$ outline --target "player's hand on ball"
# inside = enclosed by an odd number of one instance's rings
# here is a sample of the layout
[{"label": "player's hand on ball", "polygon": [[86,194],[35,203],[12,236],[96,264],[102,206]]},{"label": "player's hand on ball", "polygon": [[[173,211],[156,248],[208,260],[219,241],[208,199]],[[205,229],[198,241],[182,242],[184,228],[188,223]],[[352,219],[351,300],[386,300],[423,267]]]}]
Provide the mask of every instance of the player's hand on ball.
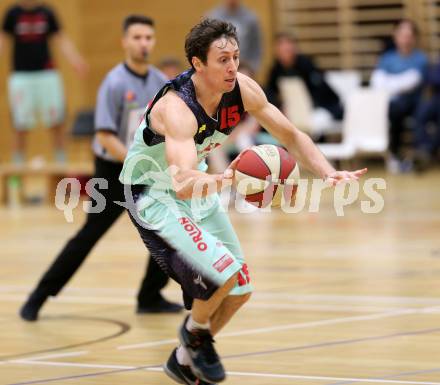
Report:
[{"label": "player's hand on ball", "polygon": [[225,179],[231,179],[234,183],[234,176],[236,168],[242,155],[250,149],[245,149],[233,160],[225,171],[224,170],[223,177]]},{"label": "player's hand on ball", "polygon": [[335,186],[341,183],[347,182],[351,180],[358,180],[360,176],[364,175],[368,170],[367,168],[364,168],[359,170],[353,171],[336,171],[326,176],[324,180],[327,183],[331,186]]}]

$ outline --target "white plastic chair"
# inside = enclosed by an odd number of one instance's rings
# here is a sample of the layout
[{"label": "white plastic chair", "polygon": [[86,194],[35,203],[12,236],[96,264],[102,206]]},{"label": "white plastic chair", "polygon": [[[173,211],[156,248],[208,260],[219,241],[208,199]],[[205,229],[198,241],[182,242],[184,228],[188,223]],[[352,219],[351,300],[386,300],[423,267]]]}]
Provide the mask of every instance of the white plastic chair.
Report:
[{"label": "white plastic chair", "polygon": [[361,72],[354,70],[342,70],[340,71],[326,71],[324,75],[326,81],[329,85],[336,93],[339,97],[344,105],[345,105],[350,95],[354,92],[361,88],[362,77]]},{"label": "white plastic chair", "polygon": [[343,123],[341,143],[337,143],[319,144],[318,147],[328,159],[336,159],[343,160],[350,159],[360,154],[380,154],[385,156],[389,144],[388,119],[389,95],[385,92],[368,88],[362,88],[353,93],[348,100],[346,105]]},{"label": "white plastic chair", "polygon": [[310,134],[312,133],[312,123],[313,103],[310,95],[303,81],[296,77],[284,77],[279,80],[278,84],[284,112],[287,118],[300,130]]},{"label": "white plastic chair", "polygon": [[334,120],[329,112],[321,108],[314,108],[312,99],[303,80],[297,77],[282,77],[278,83],[284,111],[288,119],[298,128],[313,137],[317,137],[322,134],[335,133],[340,133],[340,124]]}]

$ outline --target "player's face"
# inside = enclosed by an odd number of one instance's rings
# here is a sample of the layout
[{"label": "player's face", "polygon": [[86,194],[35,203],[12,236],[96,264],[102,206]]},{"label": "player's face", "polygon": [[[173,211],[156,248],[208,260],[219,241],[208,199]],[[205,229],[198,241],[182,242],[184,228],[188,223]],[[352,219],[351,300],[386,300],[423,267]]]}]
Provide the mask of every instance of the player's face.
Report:
[{"label": "player's face", "polygon": [[203,75],[207,83],[209,83],[211,87],[219,92],[229,92],[234,89],[236,80],[239,63],[239,48],[237,42],[233,39],[221,38],[212,42],[208,52],[206,65],[202,65],[201,67]]},{"label": "player's face", "polygon": [[139,23],[129,26],[123,38],[123,46],[126,52],[126,55],[132,60],[136,62],[147,62],[150,54],[154,47],[155,43],[155,31],[151,26]]}]

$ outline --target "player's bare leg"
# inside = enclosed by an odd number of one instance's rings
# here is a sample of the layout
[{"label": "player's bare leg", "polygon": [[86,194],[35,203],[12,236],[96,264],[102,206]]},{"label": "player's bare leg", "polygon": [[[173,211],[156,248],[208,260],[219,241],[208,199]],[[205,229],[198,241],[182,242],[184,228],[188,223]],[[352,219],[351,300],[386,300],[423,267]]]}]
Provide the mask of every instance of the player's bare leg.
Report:
[{"label": "player's bare leg", "polygon": [[[237,282],[237,274],[232,277],[220,288],[213,294],[209,300],[205,301],[194,299],[191,316],[187,317],[179,332],[179,336],[182,346],[173,352],[165,368],[168,374],[172,376],[172,370],[169,370],[171,366],[180,365],[180,369],[185,365],[190,366],[193,374],[198,378],[207,383],[216,383],[224,380],[225,376],[224,369],[214,348],[211,327],[212,329],[211,321],[214,322],[214,327],[217,331],[229,321],[232,316],[248,298],[248,296],[238,296],[234,299],[230,299],[230,292]],[[222,308],[226,314],[220,314]],[[228,304],[231,308],[227,309]]]},{"label": "player's bare leg", "polygon": [[194,299],[192,307],[191,316],[194,321],[199,324],[205,324],[209,323],[211,318],[216,311],[221,305],[223,301],[229,294],[232,289],[235,285],[237,281],[237,275],[232,276],[223,286],[216,290],[209,300],[204,300]]},{"label": "player's bare leg", "polygon": [[224,299],[219,307],[212,316],[210,320],[210,329],[212,335],[216,335],[230,320],[235,313],[250,299],[251,293],[248,293],[243,295],[230,295]]}]

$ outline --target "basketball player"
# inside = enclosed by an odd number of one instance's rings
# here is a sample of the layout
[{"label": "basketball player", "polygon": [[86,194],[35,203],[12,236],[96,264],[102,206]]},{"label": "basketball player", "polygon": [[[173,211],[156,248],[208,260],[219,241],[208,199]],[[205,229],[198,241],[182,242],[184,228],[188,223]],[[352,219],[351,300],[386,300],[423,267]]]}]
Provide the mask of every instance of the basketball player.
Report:
[{"label": "basketball player", "polygon": [[[127,124],[130,113],[147,103],[166,82],[165,76],[157,69],[149,63],[149,56],[155,44],[154,22],[151,18],[140,15],[130,15],[123,22],[123,44],[126,56],[125,62],[119,64],[108,73],[99,90],[95,115],[95,126],[96,132],[94,144],[95,160],[95,178],[104,178],[108,183],[108,188],[99,190],[107,202],[103,212],[88,214],[86,222],[76,235],[67,243],[50,267],[40,280],[36,288],[20,311],[21,317],[28,321],[35,321],[42,306],[49,296],[56,296],[82,264],[96,243],[122,214],[125,210],[115,202],[124,201],[124,189],[118,179],[129,143],[129,134]],[[167,284],[168,277],[150,257],[147,271],[138,294],[137,313],[178,312],[182,309],[181,305],[169,302],[162,297],[160,290]]]},{"label": "basketball player", "polygon": [[[235,27],[229,23],[213,19],[206,19],[192,28],[185,41],[186,56],[192,68],[166,84],[149,105],[143,122],[136,132],[134,141],[125,160],[120,180],[136,193],[127,198],[137,203],[130,208],[131,218],[152,255],[172,278],[182,286],[186,308],[192,313],[185,319],[178,332],[181,345],[173,351],[164,367],[165,372],[177,382],[188,384],[206,384],[219,382],[225,379],[225,372],[214,347],[213,338],[250,297],[251,287],[248,271],[239,242],[227,216],[220,208],[218,193],[223,182],[233,182],[234,170],[237,164],[237,157],[223,174],[207,174],[204,160],[208,153],[224,141],[240,121],[245,110],[254,116],[273,136],[277,138],[302,165],[332,185],[359,177],[368,170],[336,171],[326,160],[308,136],[296,129],[279,110],[268,102],[261,88],[250,78],[237,72],[239,61],[239,47]],[[201,182],[205,183],[205,188],[195,191]]]}]

